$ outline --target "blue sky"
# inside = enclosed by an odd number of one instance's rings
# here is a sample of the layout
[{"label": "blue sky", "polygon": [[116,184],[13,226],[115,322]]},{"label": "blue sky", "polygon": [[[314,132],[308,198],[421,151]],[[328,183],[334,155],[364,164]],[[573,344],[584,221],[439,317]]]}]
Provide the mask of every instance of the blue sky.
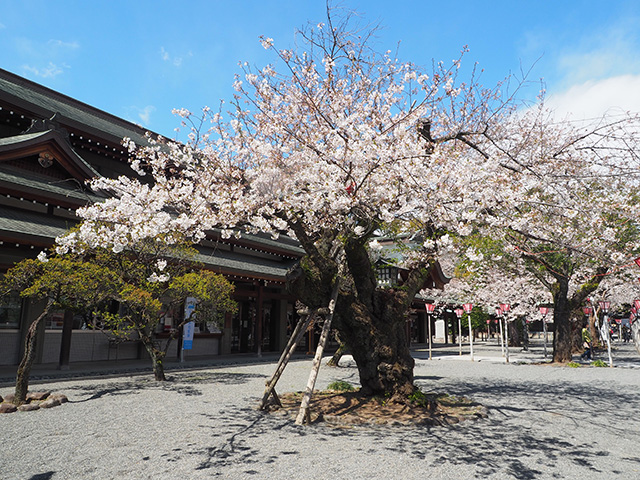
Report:
[{"label": "blue sky", "polygon": [[[261,67],[275,59],[257,41],[260,34],[273,38],[280,49],[294,46],[295,30],[310,22],[316,24],[324,19],[325,0],[227,0],[157,1],[137,0],[54,0],[0,0],[0,67],[113,114],[142,125],[161,134],[182,139],[187,134],[173,132],[179,121],[171,113],[172,108],[198,109],[205,105],[216,106],[221,98],[229,99],[239,60]],[[416,1],[346,0],[339,5],[356,11],[368,22],[382,25],[378,40],[379,50],[394,49],[400,41],[400,59],[428,66],[433,60],[451,62],[465,44],[470,47],[465,63],[477,62],[485,70],[482,82],[489,86],[509,74],[532,68],[529,80],[544,79],[551,104],[563,112],[590,117],[610,108],[640,111],[640,3],[635,0],[584,1],[574,0],[501,1],[461,0],[456,2]]]}]

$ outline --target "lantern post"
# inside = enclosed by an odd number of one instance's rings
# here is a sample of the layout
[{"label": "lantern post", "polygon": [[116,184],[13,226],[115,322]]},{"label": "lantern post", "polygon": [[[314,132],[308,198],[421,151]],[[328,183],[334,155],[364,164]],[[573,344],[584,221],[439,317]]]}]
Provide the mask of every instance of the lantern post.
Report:
[{"label": "lantern post", "polygon": [[433,313],[435,309],[435,304],[433,303],[426,303],[425,305],[427,314],[428,328],[428,335],[429,339],[428,342],[429,360],[433,359],[432,358],[432,337],[431,320],[431,316]]},{"label": "lantern post", "polygon": [[502,322],[502,317],[503,313],[500,307],[496,307],[496,315],[498,318],[497,322],[498,321],[500,333],[500,335],[501,353],[503,357],[505,356],[504,345],[503,327]]},{"label": "lantern post", "polygon": [[470,350],[471,361],[473,362],[474,360],[473,341],[473,334],[471,322],[471,313],[473,308],[473,304],[469,303],[466,303],[462,305],[464,310],[467,315],[469,332]]},{"label": "lantern post", "polygon": [[464,309],[458,308],[454,310],[454,311],[458,319],[458,326],[459,352],[460,357],[462,354],[462,346],[461,325],[461,319],[463,312],[464,314]]},{"label": "lantern post", "polygon": [[540,307],[540,309],[539,310],[543,317],[543,323],[544,341],[543,346],[544,344],[544,357],[546,360],[547,356],[547,347],[548,337],[547,326],[546,321],[547,323],[546,316],[549,311],[549,307]]},{"label": "lantern post", "polygon": [[603,322],[601,328],[601,334],[605,340],[607,344],[608,355],[609,361],[609,366],[613,368],[613,364],[611,350],[611,342],[609,320],[608,315],[608,311],[610,307],[610,302],[606,301],[599,301],[599,306],[603,313]]},{"label": "lantern post", "polygon": [[510,311],[511,305],[506,303],[500,304],[500,308],[503,313],[505,326],[504,325],[505,337],[505,353],[506,363],[509,363],[509,346],[508,323],[508,317],[507,313]]}]

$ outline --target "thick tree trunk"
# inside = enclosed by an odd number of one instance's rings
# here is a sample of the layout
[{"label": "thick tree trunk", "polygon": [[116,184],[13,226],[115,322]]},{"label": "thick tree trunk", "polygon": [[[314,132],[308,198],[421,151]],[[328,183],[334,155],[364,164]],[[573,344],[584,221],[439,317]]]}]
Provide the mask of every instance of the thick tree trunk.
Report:
[{"label": "thick tree trunk", "polygon": [[[377,288],[376,278],[364,246],[355,242],[346,245],[345,251],[349,268],[338,298],[334,326],[338,331],[341,339],[347,344],[358,368],[363,393],[367,395],[384,395],[392,397],[397,401],[402,401],[415,390],[413,379],[414,361],[410,353],[405,333],[405,325],[411,301],[424,282],[429,272],[427,268],[412,270],[401,288]],[[288,291],[310,308],[321,308],[327,306],[333,278],[337,271],[336,265],[324,259],[325,271],[321,270],[309,257],[303,257],[299,266],[290,272],[287,279]]]},{"label": "thick tree trunk", "polygon": [[30,325],[25,338],[25,350],[22,358],[17,370],[15,392],[13,403],[18,406],[25,403],[28,390],[30,372],[36,355],[37,339],[37,331],[39,326],[43,320],[49,313],[54,304],[53,298],[49,298],[44,310],[32,324]]},{"label": "thick tree trunk", "polygon": [[554,324],[555,324],[553,361],[561,363],[571,362],[572,358],[572,334],[570,320],[571,307],[568,298],[568,280],[563,279],[557,282],[553,297],[554,297]]},{"label": "thick tree trunk", "polygon": [[362,393],[366,395],[388,395],[401,402],[415,390],[413,372],[415,363],[410,353],[405,333],[405,326],[407,309],[402,307],[403,299],[395,298],[405,293],[392,290],[378,290],[375,295],[376,299],[374,312],[369,311],[362,303],[352,296],[341,297],[338,303],[339,315],[335,325],[341,336],[348,345],[358,368]]}]

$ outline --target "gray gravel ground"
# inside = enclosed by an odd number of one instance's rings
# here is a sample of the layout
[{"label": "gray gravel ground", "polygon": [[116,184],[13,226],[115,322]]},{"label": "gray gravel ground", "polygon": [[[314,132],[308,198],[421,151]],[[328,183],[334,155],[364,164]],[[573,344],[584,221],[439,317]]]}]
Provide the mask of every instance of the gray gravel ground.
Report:
[{"label": "gray gravel ground", "polygon": [[[558,479],[640,479],[640,358],[631,345],[621,345],[616,348],[617,368],[575,368],[519,363],[533,359],[534,355],[512,354],[512,364],[499,362],[500,349],[478,348],[476,363],[451,353],[428,360],[425,351],[416,351],[415,382],[425,390],[467,396],[488,407],[490,417],[449,427],[361,427],[342,429],[321,425],[299,427],[287,418],[257,412],[256,406],[275,364],[240,365],[169,373],[172,381],[159,385],[148,375],[58,381],[33,386],[32,390],[51,390],[68,395],[70,402],[54,409],[0,415],[0,476],[1,480],[122,479],[265,479],[269,478],[368,479]],[[312,361],[292,361],[279,384],[279,392],[303,390]],[[321,389],[338,378],[356,384],[359,377],[348,357],[339,368],[321,368],[317,386]]]}]

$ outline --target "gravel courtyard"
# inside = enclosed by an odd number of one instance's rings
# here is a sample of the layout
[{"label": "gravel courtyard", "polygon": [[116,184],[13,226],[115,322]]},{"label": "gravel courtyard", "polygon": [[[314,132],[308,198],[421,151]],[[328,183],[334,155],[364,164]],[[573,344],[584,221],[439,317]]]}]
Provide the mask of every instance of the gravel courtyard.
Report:
[{"label": "gravel courtyard", "polygon": [[[519,363],[517,353],[508,365],[499,360],[500,351],[479,346],[475,363],[467,355],[441,354],[430,361],[424,350],[416,352],[415,382],[426,392],[442,392],[470,397],[488,408],[490,417],[446,427],[366,427],[336,428],[321,424],[299,427],[289,419],[255,410],[266,381],[276,365],[268,363],[169,372],[170,382],[158,385],[149,375],[125,375],[113,378],[58,380],[31,386],[31,390],[50,390],[68,395],[69,403],[51,409],[0,415],[0,477],[4,480],[119,479],[189,479],[212,478],[232,479],[305,478],[332,479],[546,479],[557,478],[594,479],[640,479],[640,358],[631,345],[619,345],[616,350],[617,368],[565,367]],[[311,365],[310,359],[291,362],[277,387],[280,392],[303,390]],[[345,380],[357,385],[357,371],[346,356],[339,368],[321,368],[317,386],[320,390],[333,380]],[[10,393],[10,387],[2,387],[0,394]]]}]

